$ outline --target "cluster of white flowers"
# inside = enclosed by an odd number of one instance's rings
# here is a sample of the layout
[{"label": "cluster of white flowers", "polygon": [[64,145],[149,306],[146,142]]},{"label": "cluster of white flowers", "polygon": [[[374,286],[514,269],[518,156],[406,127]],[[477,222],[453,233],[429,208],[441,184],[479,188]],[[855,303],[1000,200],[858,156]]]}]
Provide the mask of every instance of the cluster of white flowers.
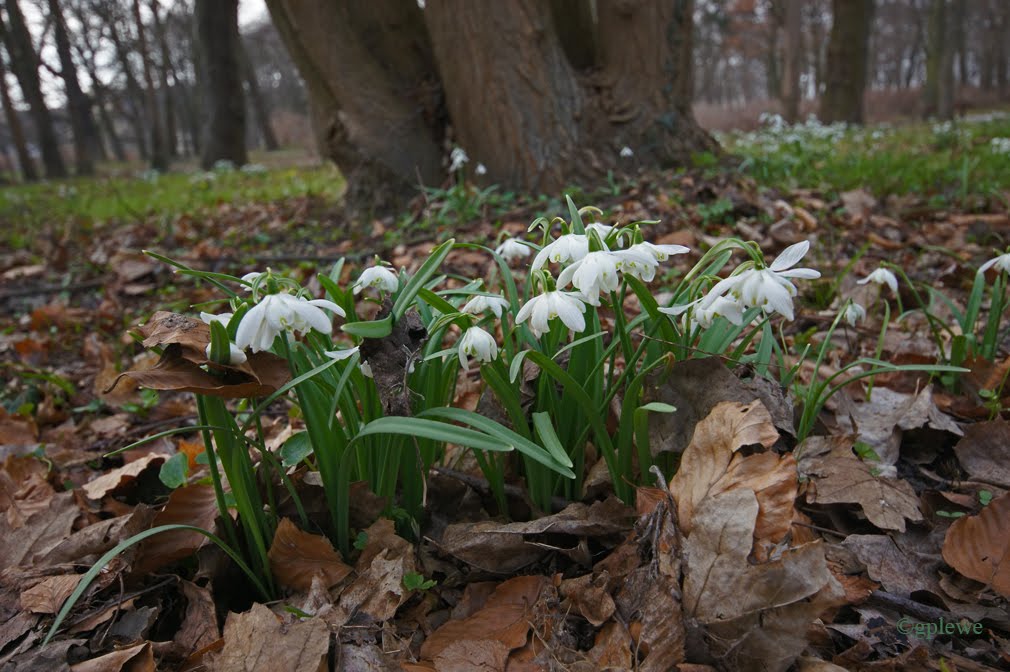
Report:
[{"label": "cluster of white flowers", "polygon": [[990,142],[990,147],[993,152],[1003,154],[1010,154],[1010,137],[993,137]]}]

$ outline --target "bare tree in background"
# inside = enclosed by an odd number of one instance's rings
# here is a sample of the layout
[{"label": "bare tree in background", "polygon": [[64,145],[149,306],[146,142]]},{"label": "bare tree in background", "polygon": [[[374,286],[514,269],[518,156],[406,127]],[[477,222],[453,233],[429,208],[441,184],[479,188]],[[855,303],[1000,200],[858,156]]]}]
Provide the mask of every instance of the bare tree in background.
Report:
[{"label": "bare tree in background", "polygon": [[59,150],[59,144],[54,128],[51,115],[44,98],[38,72],[39,61],[29,32],[17,0],[6,0],[5,5],[7,17],[6,23],[0,21],[0,37],[6,46],[11,62],[11,67],[16,76],[25,99],[29,104],[43,160],[46,176],[50,178],[67,177],[67,170]]},{"label": "bare tree in background", "polygon": [[[339,1],[322,4],[284,0],[267,0],[272,18],[308,85],[320,149],[349,177],[351,204],[391,206],[422,184],[442,184],[446,175],[443,161],[448,144],[463,146],[473,162],[485,165],[488,181],[532,191],[555,191],[574,181],[597,179],[611,168],[635,165],[675,165],[690,160],[691,153],[718,148],[696,123],[690,106],[693,1],[648,0],[635,3],[594,3],[595,11],[575,11],[567,3],[566,18],[590,22],[599,29],[560,30],[550,3],[537,0],[500,0],[496,2],[441,1],[419,9],[415,0]],[[625,145],[634,151],[633,164],[619,155]]]},{"label": "bare tree in background", "polygon": [[867,80],[869,35],[873,9],[873,0],[832,0],[833,20],[827,55],[825,89],[822,96],[819,117],[827,123],[839,121],[862,124],[863,120],[863,98]]},{"label": "bare tree in background", "polygon": [[785,37],[782,84],[783,117],[790,123],[794,123],[799,119],[800,87],[800,72],[802,64],[802,54],[803,48],[801,31],[802,21],[802,0],[779,0],[784,5],[783,9],[785,28]]},{"label": "bare tree in background", "polygon": [[176,79],[168,45],[167,31],[160,17],[160,9],[158,0],[150,0],[149,6],[152,16],[152,23],[158,44],[160,61],[158,69],[160,91],[163,105],[164,125],[164,143],[169,158],[178,157],[176,119],[173,91]]},{"label": "bare tree in background", "polygon": [[16,150],[23,180],[27,182],[36,181],[38,176],[34,163],[28,150],[23,128],[10,96],[7,84],[6,73],[2,58],[0,58],[0,94],[7,124]]},{"label": "bare tree in background", "polygon": [[931,0],[929,12],[926,69],[926,79],[923,91],[923,114],[927,117],[936,117],[942,119],[951,119],[953,115],[954,78],[953,65],[953,46],[950,34],[951,8],[946,0]]},{"label": "bare tree in background", "polygon": [[49,18],[53,27],[55,41],[60,64],[60,74],[63,81],[67,100],[67,107],[74,143],[76,172],[80,175],[89,175],[94,173],[94,159],[102,154],[101,142],[98,129],[93,116],[91,101],[81,88],[77,73],[77,68],[73,60],[70,40],[62,9],[58,0],[48,0]]},{"label": "bare tree in background", "polygon": [[219,160],[229,160],[237,166],[247,163],[245,140],[245,109],[240,62],[240,40],[238,28],[238,0],[196,0],[195,16],[204,85],[203,89],[204,101],[205,129],[201,162],[206,170]]},{"label": "bare tree in background", "polygon": [[268,151],[278,150],[279,145],[272,126],[269,107],[260,89],[256,73],[251,63],[244,41],[240,40],[239,45],[240,53],[239,55],[243,78],[245,82],[249,101],[264,147]]},{"label": "bare tree in background", "polygon": [[146,32],[142,18],[140,0],[133,0],[133,13],[137,35],[137,40],[142,63],[142,68],[145,84],[145,98],[150,130],[151,146],[150,164],[152,169],[165,172],[168,168],[168,153],[165,138],[161,112],[154,83],[153,68],[146,38]]}]

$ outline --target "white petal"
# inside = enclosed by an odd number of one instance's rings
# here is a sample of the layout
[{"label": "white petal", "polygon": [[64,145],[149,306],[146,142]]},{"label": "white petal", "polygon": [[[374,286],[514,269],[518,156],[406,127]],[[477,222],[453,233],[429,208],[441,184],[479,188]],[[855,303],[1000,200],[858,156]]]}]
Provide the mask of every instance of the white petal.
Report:
[{"label": "white petal", "polygon": [[346,317],[346,313],[340,306],[329,300],[323,299],[308,300],[308,304],[314,306],[327,309],[341,317]]},{"label": "white petal", "polygon": [[347,349],[335,351],[323,351],[326,356],[339,361],[347,359],[351,357],[359,352],[359,346]]},{"label": "white petal", "polygon": [[809,249],[810,245],[810,241],[802,241],[786,248],[774,261],[769,268],[773,271],[783,271],[793,266],[797,263],[805,256]]}]

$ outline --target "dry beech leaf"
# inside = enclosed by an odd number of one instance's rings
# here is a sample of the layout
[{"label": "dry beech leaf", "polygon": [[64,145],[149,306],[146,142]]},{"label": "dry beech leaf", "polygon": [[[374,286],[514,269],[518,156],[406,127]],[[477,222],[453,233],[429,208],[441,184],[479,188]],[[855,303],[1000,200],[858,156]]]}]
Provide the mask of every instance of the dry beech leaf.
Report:
[{"label": "dry beech leaf", "polygon": [[562,581],[559,590],[562,597],[566,598],[567,602],[563,604],[563,608],[569,605],[573,607],[574,612],[580,614],[595,627],[599,627],[611,618],[615,610],[615,604],[608,591],[609,575],[604,571],[598,575],[590,574],[575,578]]},{"label": "dry beech leaf", "polygon": [[312,672],[324,672],[327,668],[330,634],[329,628],[320,618],[314,618],[283,623],[267,606],[257,603],[247,613],[229,613],[224,630],[224,648],[209,667],[217,672],[277,672],[281,670]]},{"label": "dry beech leaf", "polygon": [[944,560],[962,575],[990,585],[1003,596],[1010,598],[1010,494],[1006,494],[988,503],[976,516],[959,518],[948,529],[942,551]]},{"label": "dry beech leaf", "polygon": [[1010,488],[1010,423],[1001,419],[969,425],[965,431],[965,435],[955,446],[954,450],[961,465],[972,478]]},{"label": "dry beech leaf", "polygon": [[403,584],[404,575],[417,571],[414,547],[396,534],[392,520],[380,519],[364,531],[368,540],[355,566],[357,578],[341,592],[339,603],[340,618],[327,618],[331,622],[345,622],[353,618],[363,621],[382,622],[391,619],[399,608],[412,594]]},{"label": "dry beech leaf", "polygon": [[858,503],[871,523],[881,529],[905,531],[906,519],[913,521],[922,521],[922,515],[919,509],[919,500],[911,486],[903,480],[878,477],[873,474],[869,466],[852,453],[853,438],[845,436],[821,437],[810,437],[797,447],[796,453],[800,455],[798,464],[800,473],[811,478],[812,487],[807,488],[806,497],[810,503],[824,504],[843,503]]},{"label": "dry beech leaf", "polygon": [[161,464],[166,461],[167,456],[162,454],[149,454],[108,472],[84,485],[82,489],[91,500],[99,500],[136,478],[147,469]]},{"label": "dry beech leaf", "polygon": [[173,641],[188,655],[204,647],[211,645],[220,638],[220,634],[214,601],[209,589],[188,581],[180,580],[180,586],[187,603],[185,614],[182,622],[174,637]]},{"label": "dry beech leaf", "polygon": [[71,672],[156,672],[153,648],[150,642],[144,642],[128,648],[112,652],[105,655],[70,666]]},{"label": "dry beech leaf", "polygon": [[[155,517],[152,526],[175,524],[183,524],[201,528],[213,532],[218,514],[218,509],[214,491],[211,485],[197,484],[176,489],[172,492],[166,505]],[[155,535],[142,542],[134,568],[135,573],[144,574],[190,556],[208,542],[208,538],[197,532],[182,530],[173,530]]]},{"label": "dry beech leaf", "polygon": [[499,642],[509,651],[521,647],[526,643],[531,621],[531,609],[551,582],[544,576],[521,576],[509,580],[499,585],[482,609],[465,619],[448,621],[426,638],[421,647],[421,659],[434,660],[451,645],[462,640],[482,641],[487,640]]},{"label": "dry beech leaf", "polygon": [[81,576],[76,574],[49,577],[22,592],[20,596],[21,607],[35,614],[54,614],[58,612],[64,602],[78,585]]},{"label": "dry beech leaf", "polygon": [[308,592],[312,585],[313,577],[317,575],[321,577],[326,588],[332,587],[344,579],[351,571],[351,567],[343,562],[340,554],[333,547],[329,540],[320,535],[314,535],[301,530],[289,519],[285,518],[280,521],[268,554],[272,572],[282,586],[295,590]]},{"label": "dry beech leaf", "polygon": [[80,511],[72,493],[58,493],[52,497],[47,508],[38,511],[25,520],[25,524],[16,529],[11,529],[6,519],[0,516],[0,538],[3,542],[0,546],[0,571],[32,561],[35,556],[42,556],[48,553],[71,535],[75,520],[79,517]]},{"label": "dry beech leaf", "polygon": [[766,407],[756,401],[746,405],[735,402],[718,403],[706,419],[697,424],[691,442],[683,454],[680,465],[669,486],[678,508],[678,523],[684,534],[690,534],[694,511],[705,498],[710,496],[713,486],[725,476],[736,451],[745,446],[757,444],[769,447],[779,438]]}]

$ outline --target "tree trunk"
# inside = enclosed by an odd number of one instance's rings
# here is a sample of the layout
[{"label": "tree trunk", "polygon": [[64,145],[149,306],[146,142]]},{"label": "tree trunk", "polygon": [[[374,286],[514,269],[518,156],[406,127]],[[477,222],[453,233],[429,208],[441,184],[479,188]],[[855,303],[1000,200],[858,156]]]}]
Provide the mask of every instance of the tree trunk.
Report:
[{"label": "tree trunk", "polygon": [[800,76],[802,49],[802,26],[801,17],[802,5],[800,0],[784,0],[785,42],[784,72],[782,82],[782,95],[783,115],[787,122],[795,124],[799,117],[799,105],[801,96],[800,87]]},{"label": "tree trunk", "polygon": [[946,0],[932,0],[929,11],[926,71],[926,80],[923,92],[923,113],[925,117],[935,117],[949,121],[953,115],[953,82],[952,41],[949,34],[950,8]]},{"label": "tree trunk", "polygon": [[274,151],[278,149],[279,145],[272,127],[269,109],[261,93],[255,71],[249,58],[244,42],[239,39],[239,55],[242,74],[249,96],[249,101],[264,147],[268,151]]},{"label": "tree trunk", "polygon": [[7,123],[17,154],[23,180],[27,182],[37,181],[38,177],[37,171],[29,153],[22,125],[12,102],[7,85],[5,68],[0,57],[0,95]]},{"label": "tree trunk", "polygon": [[162,173],[168,169],[168,155],[164,132],[153,75],[153,68],[145,34],[145,29],[142,19],[140,4],[140,0],[133,0],[133,15],[137,30],[138,46],[140,52],[145,86],[145,98],[150,128],[151,148],[151,168]]},{"label": "tree trunk", "polygon": [[59,144],[50,113],[45,103],[38,73],[38,57],[32,44],[31,36],[25,23],[24,17],[16,0],[6,0],[7,18],[9,26],[0,22],[0,31],[11,59],[11,66],[16,76],[25,99],[29,104],[41,151],[47,178],[61,178],[67,176],[67,171],[59,149]]},{"label": "tree trunk", "polygon": [[216,161],[227,160],[238,166],[247,163],[245,140],[245,108],[239,59],[240,39],[238,28],[238,0],[196,0],[195,15],[204,79],[204,108],[205,130],[201,163],[205,169],[211,168]]},{"label": "tree trunk", "polygon": [[101,154],[99,132],[93,116],[91,102],[81,89],[78,78],[76,66],[72,58],[70,41],[64,17],[58,0],[48,0],[49,12],[54,31],[54,35],[67,99],[67,105],[75,148],[76,169],[77,175],[90,175],[94,173],[94,157]]},{"label": "tree trunk", "polygon": [[124,76],[126,85],[127,103],[123,103],[118,96],[113,102],[114,106],[124,110],[123,116],[129,120],[133,129],[138,152],[141,158],[146,161],[150,158],[147,140],[148,133],[143,114],[138,107],[140,101],[144,101],[144,92],[133,72],[133,67],[130,61],[130,51],[125,44],[119,31],[118,24],[120,17],[115,13],[116,7],[110,6],[105,3],[98,3],[92,6],[102,19],[108,30],[109,37],[113,44],[115,54]]},{"label": "tree trunk", "polygon": [[839,121],[859,124],[863,123],[863,98],[867,75],[869,34],[873,8],[873,0],[832,0],[833,20],[827,54],[825,90],[821,100],[820,115],[822,121],[829,123]]},{"label": "tree trunk", "polygon": [[[511,189],[556,191],[579,179],[593,179],[633,167],[681,163],[698,151],[718,151],[715,142],[696,125],[691,112],[691,42],[693,1],[631,0],[595,3],[595,17],[589,1],[502,0],[486,4],[452,0],[428,3],[422,13],[414,0],[342,1],[322,5],[304,0],[267,0],[272,17],[309,89],[323,155],[333,158],[349,180],[352,192],[381,185],[385,207],[396,207],[385,195],[402,197],[414,193],[417,184],[443,184],[446,178],[443,156],[454,144],[465,149],[473,165],[479,162],[487,168],[487,180]],[[559,5],[582,29],[559,28],[556,16]],[[624,146],[634,150],[633,159],[619,157]]]},{"label": "tree trunk", "polygon": [[152,21],[159,47],[160,61],[159,74],[165,123],[164,128],[166,149],[169,157],[174,158],[178,156],[178,137],[173,93],[177,80],[171,60],[165,27],[160,17],[160,9],[158,0],[150,0],[150,9],[152,13]]}]

